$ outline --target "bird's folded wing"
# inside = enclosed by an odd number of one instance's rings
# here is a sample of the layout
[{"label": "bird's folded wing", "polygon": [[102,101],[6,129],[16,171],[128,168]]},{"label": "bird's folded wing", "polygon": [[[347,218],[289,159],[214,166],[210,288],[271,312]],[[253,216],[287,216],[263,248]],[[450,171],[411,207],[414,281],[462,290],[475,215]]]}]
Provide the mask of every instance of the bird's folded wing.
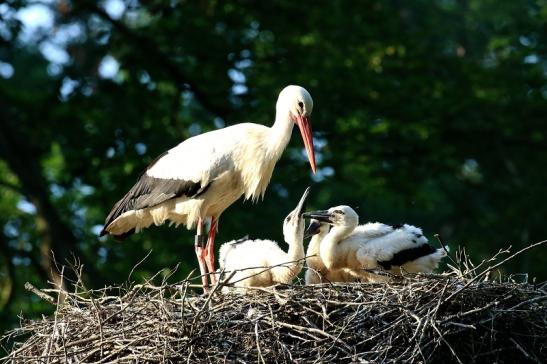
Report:
[{"label": "bird's folded wing", "polygon": [[185,196],[190,198],[198,196],[206,191],[215,178],[224,172],[234,168],[232,159],[227,147],[229,140],[216,145],[206,137],[208,133],[187,140],[156,158],[146,169],[131,189],[115,205],[105,220],[105,228],[124,212],[152,207],[174,198]]}]

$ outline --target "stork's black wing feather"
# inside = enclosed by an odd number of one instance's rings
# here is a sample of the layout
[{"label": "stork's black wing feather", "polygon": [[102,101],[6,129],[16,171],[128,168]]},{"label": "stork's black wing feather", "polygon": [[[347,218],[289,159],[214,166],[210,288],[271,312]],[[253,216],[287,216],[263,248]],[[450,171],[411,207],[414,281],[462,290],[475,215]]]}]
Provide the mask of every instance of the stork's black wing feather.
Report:
[{"label": "stork's black wing feather", "polygon": [[144,173],[133,187],[126,193],[124,197],[115,204],[105,221],[104,227],[100,234],[102,236],[109,233],[105,229],[111,223],[122,214],[128,211],[141,209],[155,206],[171,199],[183,196],[193,197],[204,192],[209,186],[202,189],[200,182],[188,181],[176,179],[167,179],[152,177]]},{"label": "stork's black wing feather", "polygon": [[394,266],[401,266],[406,263],[428,255],[433,254],[436,250],[434,247],[428,244],[423,244],[421,246],[403,250],[397,253],[388,261],[378,261],[378,264],[383,268],[387,270]]}]

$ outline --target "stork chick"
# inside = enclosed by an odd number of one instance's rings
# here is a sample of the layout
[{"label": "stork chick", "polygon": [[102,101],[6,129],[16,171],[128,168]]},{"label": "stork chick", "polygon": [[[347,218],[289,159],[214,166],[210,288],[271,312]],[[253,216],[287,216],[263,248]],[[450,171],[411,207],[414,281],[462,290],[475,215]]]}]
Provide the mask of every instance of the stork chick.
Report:
[{"label": "stork chick", "polygon": [[289,245],[288,252],[284,252],[274,240],[241,240],[229,242],[222,245],[219,254],[219,266],[229,276],[231,272],[236,271],[235,275],[231,277],[230,282],[234,287],[260,287],[271,286],[278,283],[290,283],[300,272],[303,266],[304,252],[303,242],[304,232],[304,223],[303,212],[310,188],[307,188],[295,209],[285,218],[283,226],[284,241]]},{"label": "stork chick", "polygon": [[307,269],[305,273],[305,282],[307,285],[324,283],[329,282],[354,282],[359,281],[359,277],[354,274],[350,271],[346,269],[329,270],[325,266],[320,256],[320,244],[324,237],[328,234],[330,227],[328,223],[317,221],[319,220],[312,219],[307,229],[306,229],[304,238],[312,237],[311,238],[306,254],[306,263]]},{"label": "stork chick", "polygon": [[370,274],[363,270],[385,270],[395,275],[400,275],[404,272],[413,273],[433,271],[447,254],[443,249],[436,249],[430,245],[420,229],[411,225],[393,226],[377,223],[363,225],[358,227],[359,218],[356,212],[348,206],[338,206],[325,211],[317,211],[308,213],[304,215],[329,224],[333,227],[321,242],[320,256],[327,270],[333,270],[345,268],[368,280],[375,281],[386,280],[379,276]]}]

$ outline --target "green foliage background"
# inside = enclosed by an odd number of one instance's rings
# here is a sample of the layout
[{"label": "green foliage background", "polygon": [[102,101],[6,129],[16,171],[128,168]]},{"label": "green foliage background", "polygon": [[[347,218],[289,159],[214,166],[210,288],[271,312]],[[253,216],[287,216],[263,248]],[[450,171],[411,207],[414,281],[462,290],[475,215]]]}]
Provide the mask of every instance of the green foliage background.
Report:
[{"label": "green foliage background", "polygon": [[[173,279],[182,278],[196,267],[192,232],[165,227],[151,228],[123,243],[97,238],[97,231],[113,204],[130,188],[143,168],[157,155],[194,134],[242,121],[272,124],[277,93],[289,83],[307,87],[314,99],[313,125],[320,171],[312,177],[297,130],[275,172],[263,203],[238,202],[222,215],[218,243],[245,235],[282,239],[281,224],[307,185],[312,185],[312,209],[345,203],[358,208],[362,221],[407,222],[423,227],[430,240],[438,232],[451,247],[465,246],[477,261],[511,244],[516,248],[547,238],[547,146],[547,2],[543,0],[313,1],[139,1],[135,0],[77,1],[38,1],[12,0],[0,4],[0,278],[0,327],[4,329],[18,324],[18,314],[33,318],[52,309],[23,290],[26,280],[42,288],[55,278],[52,251],[59,263],[78,259],[84,264],[85,282],[89,288],[125,282],[131,270],[151,249],[150,256],[135,269],[131,279],[139,281],[181,263]],[[510,273],[526,272],[543,280],[547,277],[545,248],[515,261],[505,269]],[[20,15],[36,6],[52,15],[52,25],[28,30]]]}]

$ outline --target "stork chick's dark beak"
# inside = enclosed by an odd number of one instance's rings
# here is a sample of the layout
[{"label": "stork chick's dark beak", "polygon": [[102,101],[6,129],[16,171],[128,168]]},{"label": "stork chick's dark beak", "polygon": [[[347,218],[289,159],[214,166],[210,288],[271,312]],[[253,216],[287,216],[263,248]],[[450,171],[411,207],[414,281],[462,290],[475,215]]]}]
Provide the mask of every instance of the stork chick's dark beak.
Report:
[{"label": "stork chick's dark beak", "polygon": [[310,188],[311,187],[307,187],[307,188],[304,192],[297,206],[294,211],[296,215],[296,216],[300,217],[302,216],[306,206],[306,202],[309,194]]},{"label": "stork chick's dark beak", "polygon": [[317,211],[307,212],[302,215],[306,218],[312,218],[322,222],[332,223],[331,218],[331,214],[327,211],[329,210],[319,210]]},{"label": "stork chick's dark beak", "polygon": [[304,239],[306,239],[310,238],[315,235],[319,233],[321,225],[320,221],[314,220],[312,221],[311,221],[304,233]]}]

